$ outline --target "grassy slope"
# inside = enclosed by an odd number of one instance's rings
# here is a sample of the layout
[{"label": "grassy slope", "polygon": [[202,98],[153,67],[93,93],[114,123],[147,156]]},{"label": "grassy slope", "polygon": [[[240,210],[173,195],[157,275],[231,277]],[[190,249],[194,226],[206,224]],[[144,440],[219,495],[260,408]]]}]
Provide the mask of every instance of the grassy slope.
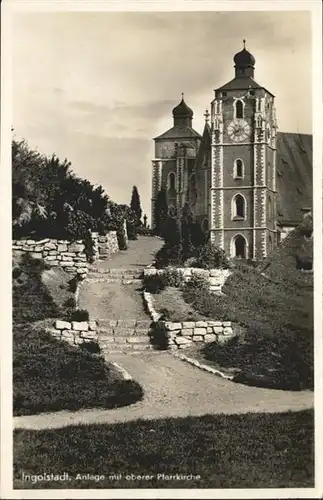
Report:
[{"label": "grassy slope", "polygon": [[266,261],[262,263],[255,269],[239,263],[223,288],[224,296],[212,296],[205,291],[187,289],[183,296],[200,311],[213,318],[233,321],[246,328],[247,334],[238,341],[231,342],[227,345],[212,344],[204,348],[204,353],[207,358],[227,367],[237,367],[257,373],[264,373],[272,378],[273,371],[281,372],[277,380],[280,385],[289,373],[290,384],[297,386],[299,378],[303,387],[313,386],[313,276],[297,269],[295,256],[305,244],[310,254],[313,241],[305,239],[306,223],[291,233]]},{"label": "grassy slope", "polygon": [[49,334],[33,325],[35,321],[58,317],[62,318],[65,310],[64,302],[73,295],[69,290],[68,283],[72,277],[60,269],[48,270],[42,261],[34,261],[26,257],[21,261],[14,260],[14,267],[21,271],[14,271],[13,287],[14,307],[13,366],[14,407],[15,415],[29,414],[66,409],[73,410],[81,408],[103,407],[108,408],[130,404],[142,398],[143,393],[141,387],[134,381],[120,381],[119,377],[105,364],[103,359],[92,355],[83,350],[52,338]]},{"label": "grassy slope", "polygon": [[[32,487],[31,483],[21,482],[22,470],[25,474],[56,473],[68,472],[73,480],[69,482],[44,482],[36,484],[33,488],[246,488],[313,487],[313,411],[294,413],[272,414],[224,415],[141,421],[106,426],[100,425],[71,427],[45,431],[31,431],[19,430],[15,432],[14,476],[16,488]],[[155,480],[158,473],[173,474],[192,474],[201,476],[200,480]],[[106,478],[97,482],[87,480],[79,481],[74,479],[76,473],[102,475]],[[126,474],[153,475],[154,479],[130,481],[125,478]],[[108,475],[122,473],[122,480],[111,480]]]}]

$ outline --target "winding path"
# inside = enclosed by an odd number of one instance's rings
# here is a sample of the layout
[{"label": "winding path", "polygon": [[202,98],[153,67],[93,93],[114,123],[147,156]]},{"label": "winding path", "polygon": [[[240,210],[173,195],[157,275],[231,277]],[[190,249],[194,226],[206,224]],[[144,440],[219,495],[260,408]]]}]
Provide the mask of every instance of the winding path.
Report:
[{"label": "winding path", "polygon": [[207,414],[235,414],[253,412],[275,412],[296,411],[313,408],[313,393],[309,391],[296,392],[266,389],[246,386],[228,381],[194,367],[176,358],[168,352],[159,353],[125,354],[112,354],[106,358],[115,361],[132,374],[133,378],[141,384],[144,390],[144,399],[130,406],[111,410],[90,409],[73,412],[64,411],[30,416],[14,417],[14,427],[37,430],[64,427],[69,425],[94,424],[109,424],[140,419],[155,419],[171,417],[201,416]]}]

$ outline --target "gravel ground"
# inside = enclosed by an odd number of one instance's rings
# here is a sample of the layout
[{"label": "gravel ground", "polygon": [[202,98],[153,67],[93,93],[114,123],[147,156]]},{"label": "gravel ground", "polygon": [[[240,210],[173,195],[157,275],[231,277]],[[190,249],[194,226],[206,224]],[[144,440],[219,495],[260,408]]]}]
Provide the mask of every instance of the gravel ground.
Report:
[{"label": "gravel ground", "polygon": [[200,416],[207,414],[233,414],[253,412],[274,412],[297,411],[313,407],[313,393],[309,391],[298,392],[274,390],[245,386],[228,381],[199,369],[175,358],[168,352],[162,353],[148,353],[132,355],[122,354],[114,354],[106,358],[116,362],[128,371],[142,386],[145,392],[143,400],[130,406],[111,410],[87,410],[72,412],[63,411],[32,416],[14,417],[14,428],[38,429],[55,428],[78,424],[108,424],[139,419],[154,419],[170,417]]},{"label": "gravel ground", "polygon": [[125,319],[142,320],[149,319],[148,315],[144,312],[142,293],[139,289],[139,284],[122,285],[121,283],[87,282],[80,287],[79,300],[79,308],[89,310],[90,318],[95,320],[104,319]]},{"label": "gravel ground", "polygon": [[94,263],[96,268],[111,269],[141,269],[153,263],[155,253],[163,246],[163,240],[157,237],[139,236],[137,241],[129,241],[128,249],[125,251],[120,251],[114,255],[109,259]]}]

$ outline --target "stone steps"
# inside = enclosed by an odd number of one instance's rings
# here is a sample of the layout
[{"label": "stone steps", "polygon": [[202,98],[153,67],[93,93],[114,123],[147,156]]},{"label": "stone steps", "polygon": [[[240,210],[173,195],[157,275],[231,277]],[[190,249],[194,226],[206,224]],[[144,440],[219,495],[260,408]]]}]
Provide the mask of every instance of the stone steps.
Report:
[{"label": "stone steps", "polygon": [[142,280],[140,279],[125,277],[112,277],[108,274],[107,277],[100,275],[92,275],[92,274],[87,276],[85,282],[100,283],[117,283],[125,285],[134,284],[138,285],[138,287],[142,287]]},{"label": "stone steps", "polygon": [[100,268],[92,266],[89,274],[92,276],[97,276],[102,277],[102,276],[111,278],[126,279],[139,279],[143,278],[143,269],[108,269]]},{"label": "stone steps", "polygon": [[99,344],[103,353],[131,352],[139,352],[149,350],[154,350],[154,348],[151,344],[149,335],[151,320],[129,320],[123,319],[117,320],[105,319],[97,320],[97,332]]}]

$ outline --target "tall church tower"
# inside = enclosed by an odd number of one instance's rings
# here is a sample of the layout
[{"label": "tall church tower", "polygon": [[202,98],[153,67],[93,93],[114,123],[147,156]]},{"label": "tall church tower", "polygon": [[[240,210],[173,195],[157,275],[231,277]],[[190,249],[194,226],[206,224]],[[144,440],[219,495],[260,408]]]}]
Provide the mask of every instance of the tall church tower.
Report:
[{"label": "tall church tower", "polygon": [[215,98],[211,104],[211,134],[212,138],[211,157],[211,241],[226,251],[229,256],[253,259],[260,259],[265,257],[277,243],[276,216],[276,142],[277,127],[274,99],[273,94],[257,83],[254,79],[255,57],[245,49],[245,40],[243,50],[234,56],[235,78],[215,91]]}]

